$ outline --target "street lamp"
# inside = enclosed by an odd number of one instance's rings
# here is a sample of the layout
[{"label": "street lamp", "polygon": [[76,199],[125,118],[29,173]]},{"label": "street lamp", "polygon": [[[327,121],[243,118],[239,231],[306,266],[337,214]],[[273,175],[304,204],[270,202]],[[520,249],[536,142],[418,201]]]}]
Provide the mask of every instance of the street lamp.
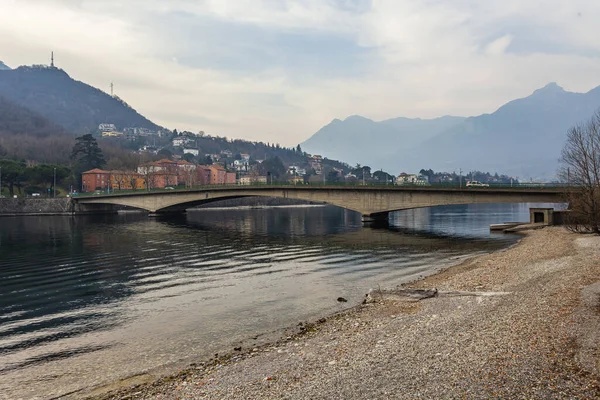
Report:
[{"label": "street lamp", "polygon": [[56,168],[54,168],[54,172],[53,189],[53,197],[56,197]]},{"label": "street lamp", "polygon": [[0,197],[2,194],[2,168],[0,165]]}]

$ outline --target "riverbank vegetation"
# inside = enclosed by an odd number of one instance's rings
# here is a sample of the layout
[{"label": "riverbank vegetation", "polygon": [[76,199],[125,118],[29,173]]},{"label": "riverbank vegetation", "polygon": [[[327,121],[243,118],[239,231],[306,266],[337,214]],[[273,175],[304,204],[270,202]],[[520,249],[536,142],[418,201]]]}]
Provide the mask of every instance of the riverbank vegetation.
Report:
[{"label": "riverbank vegetation", "polygon": [[574,231],[600,234],[600,109],[588,122],[574,126],[568,131],[566,143],[562,152],[560,173],[564,181],[574,188],[566,193],[567,199],[571,211],[568,216],[568,226]]}]

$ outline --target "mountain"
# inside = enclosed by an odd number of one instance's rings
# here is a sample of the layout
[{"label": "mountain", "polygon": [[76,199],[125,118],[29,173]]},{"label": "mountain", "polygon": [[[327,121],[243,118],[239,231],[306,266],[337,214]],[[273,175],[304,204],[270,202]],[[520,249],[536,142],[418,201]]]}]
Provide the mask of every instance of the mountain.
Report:
[{"label": "mountain", "polygon": [[[423,168],[452,172],[476,170],[507,173],[522,178],[553,178],[556,172],[561,151],[569,128],[580,122],[588,120],[600,106],[600,86],[586,93],[574,93],[566,91],[555,83],[551,83],[527,97],[511,101],[492,113],[453,121],[454,125],[444,128],[432,135],[430,130],[408,134],[419,139],[414,143],[414,137],[386,150],[381,144],[388,146],[399,142],[389,137],[395,134],[399,138],[405,138],[408,132],[398,129],[383,136],[377,131],[373,131],[367,142],[361,142],[359,151],[336,151],[334,156],[344,159],[362,157],[358,162],[376,169],[382,168],[394,174],[402,172],[416,172]],[[367,130],[347,126],[346,131],[338,130],[337,135],[329,138],[330,143],[342,143],[347,140],[343,133],[350,131],[354,138]],[[306,146],[306,150],[321,153],[329,158],[328,147]],[[325,127],[304,143],[310,144]]]},{"label": "mountain", "polygon": [[64,70],[52,67],[40,66],[28,67],[22,66],[12,70],[0,70],[0,95],[18,104],[28,108],[64,127],[69,131],[77,135],[96,131],[100,123],[113,123],[119,130],[128,127],[139,127],[156,130],[161,128],[137,112],[123,101],[87,84],[72,79]]},{"label": "mountain", "polygon": [[336,119],[321,129],[301,145],[302,149],[313,154],[321,154],[331,159],[340,159],[353,164],[359,163],[368,164],[364,151],[375,152],[373,159],[392,157],[399,149],[415,147],[444,131],[460,124],[465,118],[448,116],[430,120],[422,119],[396,118],[378,122],[359,116],[350,116],[343,121]]},{"label": "mountain", "polygon": [[10,70],[10,68],[5,64],[1,61],[0,62],[0,70]]},{"label": "mountain", "polygon": [[68,165],[70,152],[73,145],[74,139],[73,135],[66,132],[65,129],[37,113],[15,103],[0,96],[0,158],[7,158],[17,160],[25,160],[46,163]]},{"label": "mountain", "polygon": [[1,96],[0,97],[0,135],[14,134],[15,135],[25,134],[37,137],[43,137],[66,133],[63,127],[56,124],[39,114],[33,111],[19,105]]}]

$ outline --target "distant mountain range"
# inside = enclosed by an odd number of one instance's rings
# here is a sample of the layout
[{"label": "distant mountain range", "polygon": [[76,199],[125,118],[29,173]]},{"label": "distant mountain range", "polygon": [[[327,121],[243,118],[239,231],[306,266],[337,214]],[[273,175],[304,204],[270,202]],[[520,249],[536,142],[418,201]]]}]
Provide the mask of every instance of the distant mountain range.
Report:
[{"label": "distant mountain range", "polygon": [[1,61],[0,62],[0,70],[10,70],[10,68],[5,64]]},{"label": "distant mountain range", "polygon": [[507,173],[522,178],[552,178],[556,172],[561,151],[569,128],[578,123],[589,119],[600,106],[600,86],[586,93],[567,92],[555,83],[551,83],[527,97],[509,102],[493,113],[468,118],[458,117],[445,117],[433,119],[415,119],[399,118],[376,122],[360,116],[352,116],[342,121],[335,119],[300,145],[306,152],[369,166],[375,169],[383,169],[393,174],[403,172],[417,172],[422,168],[440,171],[464,171],[476,170]]},{"label": "distant mountain range", "polygon": [[93,132],[98,129],[98,125],[102,123],[114,123],[119,130],[128,127],[140,127],[155,130],[162,128],[141,115],[123,101],[87,84],[74,80],[65,72],[59,68],[40,66],[22,66],[15,69],[3,69],[0,63],[0,96],[23,107],[27,108],[63,127],[68,131],[77,135]]}]

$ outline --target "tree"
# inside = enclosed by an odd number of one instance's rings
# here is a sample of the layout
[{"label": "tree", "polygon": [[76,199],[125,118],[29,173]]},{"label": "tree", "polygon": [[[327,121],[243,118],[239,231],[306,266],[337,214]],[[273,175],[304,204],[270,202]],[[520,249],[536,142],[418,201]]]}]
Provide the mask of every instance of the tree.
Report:
[{"label": "tree", "polygon": [[70,175],[70,170],[67,168],[62,166],[49,164],[42,164],[29,168],[25,171],[25,175],[29,184],[35,184],[45,188],[46,189],[51,189],[54,184],[54,178],[56,178],[56,183],[59,184]]},{"label": "tree", "polygon": [[183,155],[183,159],[188,162],[193,163],[194,159],[194,155],[190,153],[187,153]]},{"label": "tree", "polygon": [[276,179],[283,178],[287,171],[283,163],[279,157],[276,156],[271,158],[267,159],[260,164],[259,164],[258,168],[261,175],[265,176],[270,174],[271,177]]},{"label": "tree", "polygon": [[204,165],[212,165],[213,163],[212,157],[209,155],[207,155],[205,156]]},{"label": "tree", "polygon": [[74,181],[76,181],[78,187],[81,187],[81,173],[96,168],[102,168],[106,163],[102,152],[95,138],[90,133],[76,138],[76,142],[73,147],[71,154],[72,169]]},{"label": "tree", "polygon": [[76,138],[76,142],[72,149],[71,158],[73,160],[75,169],[80,172],[103,167],[106,163],[102,152],[95,138],[90,133]]},{"label": "tree", "polygon": [[157,155],[161,157],[161,158],[165,158],[169,159],[172,157],[172,153],[170,150],[166,149],[163,148],[157,152]]},{"label": "tree", "polygon": [[561,155],[561,162],[560,175],[563,181],[574,186],[567,192],[567,199],[571,210],[567,223],[570,228],[577,231],[592,232],[600,235],[600,109],[587,123],[574,126],[567,132],[567,139]]},{"label": "tree", "polygon": [[386,183],[393,183],[395,178],[391,175],[381,170],[373,173],[373,177],[377,179],[379,182]]},{"label": "tree", "polygon": [[[7,187],[9,191],[11,198],[14,194],[14,187],[19,185],[24,178],[25,165],[23,163],[11,160],[0,160],[0,165],[2,177],[2,186]],[[0,194],[3,188],[0,187]]]},{"label": "tree", "polygon": [[298,144],[296,148],[296,152],[300,154],[302,154],[302,150],[300,144]]}]

